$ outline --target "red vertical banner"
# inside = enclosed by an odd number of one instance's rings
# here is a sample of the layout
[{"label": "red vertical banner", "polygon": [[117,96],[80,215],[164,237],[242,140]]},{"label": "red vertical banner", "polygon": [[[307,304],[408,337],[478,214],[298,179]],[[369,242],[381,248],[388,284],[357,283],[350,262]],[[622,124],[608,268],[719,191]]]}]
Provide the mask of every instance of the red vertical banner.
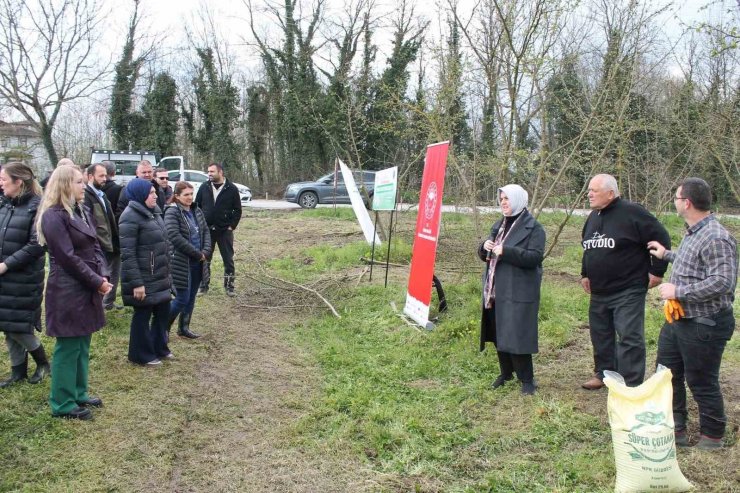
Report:
[{"label": "red vertical banner", "polygon": [[421,325],[427,328],[433,327],[428,320],[439,230],[447,158],[448,154],[449,142],[441,142],[427,147],[414,241],[413,246],[411,266],[404,313]]}]

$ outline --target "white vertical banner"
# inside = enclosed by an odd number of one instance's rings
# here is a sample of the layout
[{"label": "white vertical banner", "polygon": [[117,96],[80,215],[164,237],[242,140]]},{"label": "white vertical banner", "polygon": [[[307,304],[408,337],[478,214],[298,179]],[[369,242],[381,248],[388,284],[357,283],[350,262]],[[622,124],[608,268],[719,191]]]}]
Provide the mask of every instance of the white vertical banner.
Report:
[{"label": "white vertical banner", "polygon": [[[373,241],[374,229],[372,221],[363,201],[359,190],[356,185],[352,171],[337,157],[343,177],[346,189],[350,198],[351,204],[362,230],[367,242],[372,245]],[[376,233],[375,236],[375,244],[380,246],[381,242]]]}]

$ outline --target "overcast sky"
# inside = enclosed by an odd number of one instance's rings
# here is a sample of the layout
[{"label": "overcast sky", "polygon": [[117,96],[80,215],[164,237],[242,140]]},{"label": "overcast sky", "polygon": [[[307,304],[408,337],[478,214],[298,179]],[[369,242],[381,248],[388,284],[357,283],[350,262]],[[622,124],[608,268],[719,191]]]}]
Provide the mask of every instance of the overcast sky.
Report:
[{"label": "overcast sky", "polygon": [[[242,43],[244,39],[251,39],[245,20],[246,8],[241,0],[162,0],[142,0],[142,9],[146,16],[145,24],[151,29],[163,33],[168,33],[163,45],[173,49],[186,48],[185,26],[194,26],[204,3],[216,14],[218,27],[229,43],[236,44]],[[653,3],[655,7],[670,4],[670,7],[658,22],[668,37],[674,40],[680,36],[688,24],[693,24],[707,19],[708,11],[701,8],[708,4],[711,0],[688,0],[671,2],[667,1]],[[435,0],[416,0],[416,14],[431,21],[428,37],[438,37],[437,9]],[[239,56],[241,63],[258,65],[259,59],[255,49],[241,47],[233,52]],[[113,8],[117,19],[127,19],[133,3],[129,1],[118,1]],[[377,3],[377,10],[388,12],[397,6],[397,2],[382,0]],[[345,0],[326,0],[330,12],[340,10]],[[461,14],[464,13],[465,5],[472,5],[475,0],[460,0]],[[264,25],[267,19],[256,17],[256,23]],[[119,25],[122,35],[125,31],[126,23],[122,21]],[[383,51],[383,41],[379,35],[376,39]],[[254,0],[255,6],[264,0]],[[385,57],[378,57],[379,62],[383,62]]]}]

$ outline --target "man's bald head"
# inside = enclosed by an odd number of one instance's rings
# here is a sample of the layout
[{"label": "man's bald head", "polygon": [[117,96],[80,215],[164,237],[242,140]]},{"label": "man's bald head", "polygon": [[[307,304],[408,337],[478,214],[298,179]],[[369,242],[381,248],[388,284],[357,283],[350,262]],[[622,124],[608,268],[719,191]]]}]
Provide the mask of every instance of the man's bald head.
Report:
[{"label": "man's bald head", "polygon": [[619,196],[619,191],[617,181],[612,175],[606,174],[597,174],[590,181],[588,189],[588,196],[591,209],[600,210],[607,206]]}]

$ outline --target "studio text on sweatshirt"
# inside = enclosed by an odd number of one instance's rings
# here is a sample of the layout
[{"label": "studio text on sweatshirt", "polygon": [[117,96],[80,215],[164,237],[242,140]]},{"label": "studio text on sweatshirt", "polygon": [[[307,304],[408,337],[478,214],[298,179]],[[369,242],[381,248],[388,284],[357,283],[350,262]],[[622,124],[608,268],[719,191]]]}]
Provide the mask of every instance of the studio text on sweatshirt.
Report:
[{"label": "studio text on sweatshirt", "polygon": [[589,279],[592,294],[611,294],[632,287],[648,287],[648,273],[658,277],[663,277],[668,265],[665,260],[658,260],[649,254],[647,243],[654,240],[670,249],[670,236],[658,219],[640,205],[618,197],[602,209],[593,211],[588,217],[582,231],[582,240],[583,254],[581,276]]}]

